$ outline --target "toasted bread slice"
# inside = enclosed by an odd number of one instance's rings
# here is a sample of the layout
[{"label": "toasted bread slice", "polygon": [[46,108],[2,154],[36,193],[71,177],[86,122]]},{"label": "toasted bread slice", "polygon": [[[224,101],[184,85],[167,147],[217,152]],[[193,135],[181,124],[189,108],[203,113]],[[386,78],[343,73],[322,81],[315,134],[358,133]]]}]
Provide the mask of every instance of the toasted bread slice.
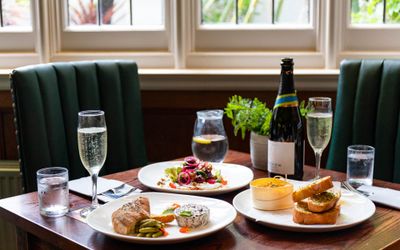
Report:
[{"label": "toasted bread slice", "polygon": [[295,223],[308,225],[317,224],[335,224],[339,215],[340,211],[340,205],[337,205],[331,209],[327,211],[320,213],[315,213],[308,210],[307,203],[302,201],[296,203],[293,210],[293,220]]},{"label": "toasted bread slice", "polygon": [[318,194],[312,196],[307,199],[307,205],[308,209],[312,212],[323,212],[328,210],[334,207],[337,203],[340,198],[341,194],[339,191],[335,190],[331,189],[333,190],[328,190]]},{"label": "toasted bread slice", "polygon": [[311,183],[305,186],[298,189],[292,193],[293,201],[298,202],[304,199],[320,193],[325,191],[333,187],[332,179],[331,176],[326,176]]}]

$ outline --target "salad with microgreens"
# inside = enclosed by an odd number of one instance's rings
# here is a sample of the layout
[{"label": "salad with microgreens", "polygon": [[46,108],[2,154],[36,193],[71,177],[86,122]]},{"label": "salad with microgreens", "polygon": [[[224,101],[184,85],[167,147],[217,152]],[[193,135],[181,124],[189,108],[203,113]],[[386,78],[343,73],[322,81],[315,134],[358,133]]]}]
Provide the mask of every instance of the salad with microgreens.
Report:
[{"label": "salad with microgreens", "polygon": [[220,170],[215,170],[210,162],[201,161],[197,158],[193,156],[185,158],[183,163],[181,165],[168,168],[164,169],[165,176],[158,183],[159,186],[169,186],[170,188],[179,189],[198,190],[215,189],[220,188],[227,185],[227,181],[222,177]]}]

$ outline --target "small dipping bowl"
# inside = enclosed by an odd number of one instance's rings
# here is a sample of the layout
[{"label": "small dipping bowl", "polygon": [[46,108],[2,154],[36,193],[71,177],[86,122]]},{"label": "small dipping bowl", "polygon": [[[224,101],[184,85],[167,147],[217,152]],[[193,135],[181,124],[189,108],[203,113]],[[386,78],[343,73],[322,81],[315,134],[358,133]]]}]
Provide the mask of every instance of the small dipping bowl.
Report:
[{"label": "small dipping bowl", "polygon": [[293,207],[292,192],[293,194],[293,185],[280,177],[276,178],[262,178],[253,180],[250,184],[251,196],[253,207],[257,209],[264,210],[274,210],[287,209]]}]

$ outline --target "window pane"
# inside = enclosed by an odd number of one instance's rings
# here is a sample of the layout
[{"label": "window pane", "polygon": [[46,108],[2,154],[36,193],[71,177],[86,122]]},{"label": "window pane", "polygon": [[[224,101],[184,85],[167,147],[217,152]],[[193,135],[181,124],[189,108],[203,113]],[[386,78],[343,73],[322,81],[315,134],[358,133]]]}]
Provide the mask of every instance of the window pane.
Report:
[{"label": "window pane", "polygon": [[264,24],[271,23],[272,17],[271,8],[272,10],[272,0],[260,0],[262,1],[254,0],[239,0],[238,5],[239,23],[244,24]]},{"label": "window pane", "polygon": [[98,1],[96,0],[68,0],[69,10],[69,24],[72,25],[94,25],[98,24],[98,8],[97,10]]},{"label": "window pane", "polygon": [[160,25],[164,24],[164,0],[132,0],[132,25]]},{"label": "window pane", "polygon": [[3,25],[4,26],[31,26],[31,21],[30,0],[4,0],[0,1],[2,3]]},{"label": "window pane", "polygon": [[101,16],[102,24],[107,25],[130,25],[130,4],[129,0],[101,0],[100,12]]},{"label": "window pane", "polygon": [[222,24],[231,23],[236,24],[236,0],[202,0],[202,24]]},{"label": "window pane", "polygon": [[389,23],[400,23],[400,1],[398,0],[387,0],[386,3],[387,4],[386,9],[386,22]]},{"label": "window pane", "polygon": [[[383,0],[373,0],[375,1],[367,0],[352,0],[351,5],[351,20],[353,24],[374,24],[383,23]],[[398,2],[398,0],[396,0],[392,2]]]},{"label": "window pane", "polygon": [[308,24],[309,22],[310,11],[309,0],[274,0],[274,23],[279,24]]}]

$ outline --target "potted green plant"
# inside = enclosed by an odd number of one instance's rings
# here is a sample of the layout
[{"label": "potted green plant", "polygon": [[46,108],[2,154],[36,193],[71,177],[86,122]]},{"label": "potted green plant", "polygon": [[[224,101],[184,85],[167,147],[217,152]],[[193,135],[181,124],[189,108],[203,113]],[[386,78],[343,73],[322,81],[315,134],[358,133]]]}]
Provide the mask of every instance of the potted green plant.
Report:
[{"label": "potted green plant", "polygon": [[270,130],[270,120],[272,116],[272,111],[266,106],[267,105],[256,98],[252,99],[247,98],[243,98],[240,96],[234,95],[229,100],[225,109],[225,115],[232,120],[232,124],[234,128],[234,134],[237,135],[240,131],[242,139],[244,139],[247,132],[250,132],[250,150],[251,160],[254,167],[260,169],[267,170],[267,159],[268,141]]},{"label": "potted green plant", "polygon": [[[225,109],[225,115],[232,120],[232,124],[234,128],[234,134],[237,135],[240,131],[242,139],[244,139],[247,132],[250,132],[250,153],[253,166],[258,169],[267,170],[268,140],[270,132],[270,122],[272,115],[272,110],[268,108],[264,102],[262,102],[256,98],[252,99],[247,98],[243,98],[240,96],[234,95],[229,100]],[[306,114],[306,110],[304,107],[304,101],[302,101],[300,105],[300,111],[303,118]]]}]

